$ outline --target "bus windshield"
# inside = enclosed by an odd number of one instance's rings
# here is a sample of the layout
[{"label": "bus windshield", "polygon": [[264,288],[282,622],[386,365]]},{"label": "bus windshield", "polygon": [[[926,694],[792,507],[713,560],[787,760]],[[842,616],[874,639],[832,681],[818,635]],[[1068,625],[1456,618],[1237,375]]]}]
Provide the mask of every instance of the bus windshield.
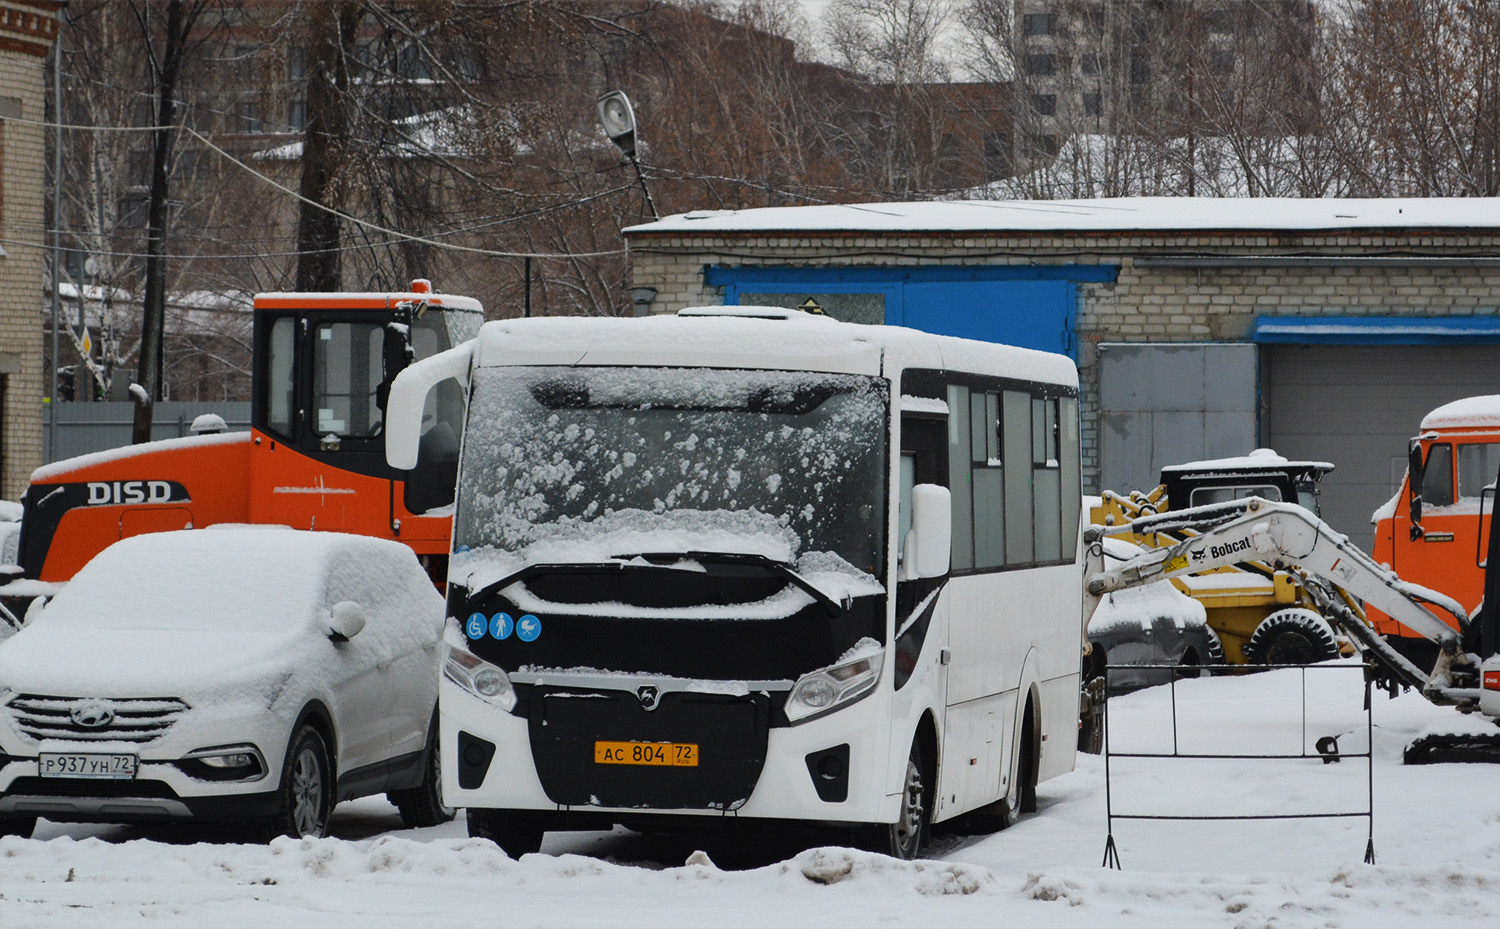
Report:
[{"label": "bus windshield", "polygon": [[878,592],[885,550],[887,383],[881,378],[821,373],[689,368],[490,367],[475,371],[468,421],[486,426],[468,430],[463,455],[454,542],[453,579],[472,590],[531,564],[588,563],[703,552],[760,556],[818,576],[843,575],[857,582],[852,594]]}]

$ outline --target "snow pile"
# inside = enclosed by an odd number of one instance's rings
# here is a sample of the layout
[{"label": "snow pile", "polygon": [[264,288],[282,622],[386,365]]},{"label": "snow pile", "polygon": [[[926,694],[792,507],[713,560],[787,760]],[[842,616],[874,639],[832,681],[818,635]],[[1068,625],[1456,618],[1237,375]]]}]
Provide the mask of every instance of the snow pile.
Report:
[{"label": "snow pile", "polygon": [[[1500,922],[1500,765],[1401,765],[1404,743],[1432,726],[1461,717],[1410,692],[1392,701],[1376,693],[1374,713],[1374,837],[1377,865],[1362,864],[1368,826],[1364,818],[1256,822],[1114,822],[1123,872],[1100,868],[1107,831],[1103,758],[1081,755],[1077,771],[1039,786],[1039,812],[994,835],[939,834],[924,861],[906,863],[829,844],[740,872],[715,866],[739,847],[735,838],[636,836],[626,831],[548,834],[543,853],[513,861],[492,844],[465,837],[463,820],[430,829],[403,831],[390,804],[373,798],[339,806],[330,825],[335,838],[247,846],[190,841],[195,836],[141,828],[40,825],[35,839],[0,838],[0,925],[47,929],[132,926],[180,927],[318,924],[368,927],[581,926],[637,927],[942,926],[957,929],[1011,925],[1193,929],[1207,925],[1312,929],[1336,926],[1491,928]],[[1334,734],[1345,752],[1363,752],[1366,728],[1357,665],[1309,672],[1305,737],[1298,670],[1177,681],[1178,736],[1183,751],[1291,749]],[[1328,766],[1315,758],[1275,762],[1111,759],[1113,809],[1174,813],[1361,809],[1367,797],[1365,762],[1352,758]],[[1110,700],[1110,736],[1117,750],[1171,750],[1170,689],[1159,687]]]}]

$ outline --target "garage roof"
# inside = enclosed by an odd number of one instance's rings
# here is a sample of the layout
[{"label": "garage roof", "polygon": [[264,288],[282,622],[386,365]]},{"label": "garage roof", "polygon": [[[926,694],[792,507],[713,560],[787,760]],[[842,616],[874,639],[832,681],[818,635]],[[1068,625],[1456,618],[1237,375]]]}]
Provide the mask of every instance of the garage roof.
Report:
[{"label": "garage roof", "polygon": [[959,233],[1058,232],[1105,233],[1201,231],[1301,231],[1399,229],[1454,229],[1500,231],[1500,198],[1314,199],[1266,198],[1140,198],[1038,201],[1006,200],[878,203],[692,211],[624,229],[628,236],[723,234],[873,232]]}]

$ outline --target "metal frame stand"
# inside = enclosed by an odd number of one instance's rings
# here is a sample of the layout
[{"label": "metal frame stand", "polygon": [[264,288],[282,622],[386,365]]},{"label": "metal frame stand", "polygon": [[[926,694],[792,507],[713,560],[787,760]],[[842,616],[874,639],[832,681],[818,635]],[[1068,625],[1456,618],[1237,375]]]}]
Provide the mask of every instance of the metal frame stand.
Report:
[{"label": "metal frame stand", "polygon": [[[1365,817],[1368,825],[1364,863],[1375,864],[1373,836],[1373,728],[1371,692],[1373,676],[1369,667],[1341,664],[1279,665],[1275,670],[1301,669],[1302,751],[1297,754],[1220,754],[1184,753],[1179,750],[1177,714],[1176,683],[1181,667],[1175,664],[1107,665],[1105,669],[1104,733],[1103,752],[1105,767],[1107,834],[1102,867],[1123,870],[1114,833],[1115,820],[1196,821],[1242,821]],[[1319,758],[1326,764],[1347,760],[1364,760],[1367,768],[1367,804],[1364,810],[1289,814],[1204,815],[1182,814],[1176,815],[1119,813],[1114,810],[1110,760],[1112,756],[1122,758],[1170,760],[1305,760]],[[1112,752],[1110,746],[1109,677],[1112,670],[1137,670],[1150,669],[1170,672],[1170,701],[1172,716],[1172,751],[1167,754],[1158,753]],[[1316,742],[1316,754],[1307,753],[1307,712],[1306,683],[1308,670],[1323,671],[1362,671],[1364,709],[1366,720],[1366,749],[1362,752],[1341,752],[1335,737],[1324,737]]]}]

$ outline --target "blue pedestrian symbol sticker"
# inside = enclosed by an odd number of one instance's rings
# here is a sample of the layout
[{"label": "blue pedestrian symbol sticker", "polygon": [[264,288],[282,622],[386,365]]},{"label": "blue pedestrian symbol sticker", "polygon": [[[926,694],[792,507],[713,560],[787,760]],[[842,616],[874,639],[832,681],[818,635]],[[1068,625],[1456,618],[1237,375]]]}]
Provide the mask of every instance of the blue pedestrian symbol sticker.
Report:
[{"label": "blue pedestrian symbol sticker", "polygon": [[527,613],[518,620],[516,627],[516,634],[518,639],[525,642],[531,642],[537,639],[541,632],[541,621],[535,616]]},{"label": "blue pedestrian symbol sticker", "polygon": [[509,614],[501,612],[494,615],[489,622],[489,632],[492,637],[498,640],[504,640],[512,634],[515,624],[512,618]]},{"label": "blue pedestrian symbol sticker", "polygon": [[483,613],[475,612],[468,619],[465,625],[465,631],[469,638],[475,640],[482,638],[485,634],[489,625],[487,617]]}]

